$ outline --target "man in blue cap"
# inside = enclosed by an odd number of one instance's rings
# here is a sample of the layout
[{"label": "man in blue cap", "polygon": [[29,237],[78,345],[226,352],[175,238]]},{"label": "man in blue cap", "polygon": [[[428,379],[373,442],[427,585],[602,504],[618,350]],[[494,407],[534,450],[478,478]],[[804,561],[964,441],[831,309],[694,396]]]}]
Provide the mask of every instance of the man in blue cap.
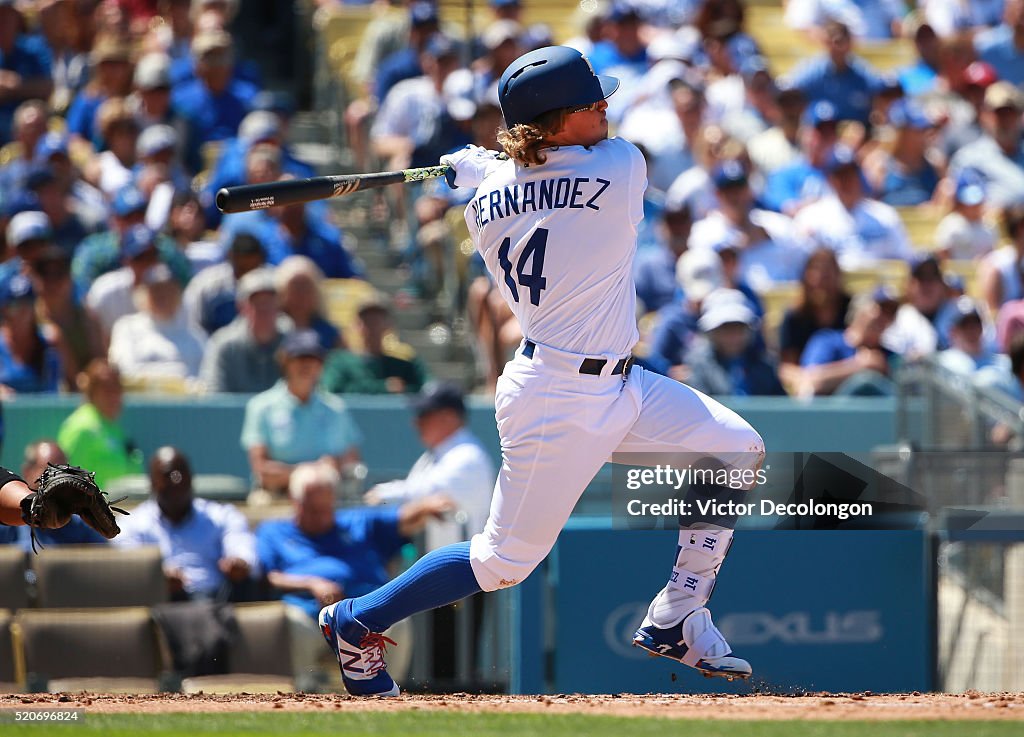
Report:
[{"label": "man in blue cap", "polygon": [[[72,263],[72,273],[78,295],[84,296],[99,276],[119,268],[122,264],[121,242],[128,230],[133,227],[144,224],[148,201],[135,184],[129,184],[118,191],[113,198],[108,229],[91,235],[82,241],[75,253]],[[191,276],[191,266],[187,257],[168,236],[160,234],[156,239],[156,246],[160,259],[170,267],[175,276],[183,285],[187,284]]]},{"label": "man in blue cap", "polygon": [[891,206],[866,196],[863,174],[855,152],[845,146],[835,146],[828,158],[825,167],[831,192],[803,209],[795,217],[796,228],[806,237],[835,251],[843,269],[869,265],[881,259],[909,259],[911,254],[909,237],[897,211]]},{"label": "man in blue cap", "polygon": [[943,218],[936,227],[935,242],[938,254],[944,258],[963,260],[975,260],[991,252],[998,244],[999,236],[995,227],[984,219],[984,212],[987,200],[987,189],[983,174],[969,167],[956,176],[952,211]]},{"label": "man in blue cap", "polygon": [[[793,162],[778,169],[768,176],[763,193],[763,199],[768,207],[792,216],[801,208],[821,198],[829,189],[824,168],[827,159],[838,139],[837,128],[839,119],[837,109],[832,103],[822,100],[809,105],[806,109],[797,137],[801,153]],[[802,100],[802,94],[794,88],[790,88],[800,95]]]},{"label": "man in blue cap", "polygon": [[940,178],[939,172],[926,155],[930,144],[929,132],[936,126],[922,107],[911,99],[903,98],[895,101],[889,108],[889,122],[896,132],[890,152],[880,148],[865,160],[865,172],[869,182],[881,201],[897,207],[919,205],[931,201]]},{"label": "man in blue cap", "polygon": [[711,173],[716,192],[718,205],[703,219],[695,223],[689,241],[690,249],[708,248],[718,251],[728,248],[735,249],[738,262],[735,278],[750,285],[758,292],[762,292],[780,283],[798,281],[808,252],[806,241],[800,237],[791,219],[785,215],[761,209],[755,205],[755,197],[749,183],[749,175],[743,163],[737,160],[727,160],[718,165]]}]

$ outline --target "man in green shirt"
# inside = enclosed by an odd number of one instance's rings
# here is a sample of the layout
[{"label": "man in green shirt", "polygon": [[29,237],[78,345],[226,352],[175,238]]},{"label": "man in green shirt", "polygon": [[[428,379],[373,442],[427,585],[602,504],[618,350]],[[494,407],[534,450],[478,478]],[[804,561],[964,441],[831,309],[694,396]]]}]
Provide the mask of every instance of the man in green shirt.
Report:
[{"label": "man in green shirt", "polygon": [[418,359],[407,360],[384,353],[384,338],[392,328],[392,318],[388,306],[380,300],[373,300],[362,305],[358,310],[356,328],[362,338],[363,348],[358,352],[341,349],[332,351],[326,360],[321,381],[322,390],[334,393],[370,394],[401,393],[418,393],[429,377],[425,368]]}]

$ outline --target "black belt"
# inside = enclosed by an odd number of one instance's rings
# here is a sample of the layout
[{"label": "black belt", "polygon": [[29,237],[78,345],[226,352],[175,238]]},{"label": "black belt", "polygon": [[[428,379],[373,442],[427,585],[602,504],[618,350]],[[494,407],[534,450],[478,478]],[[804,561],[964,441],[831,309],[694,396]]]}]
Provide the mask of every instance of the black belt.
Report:
[{"label": "black belt", "polygon": [[[601,375],[602,372],[608,361],[606,359],[586,358],[581,363],[579,369],[579,374],[592,375]],[[628,376],[629,372],[634,360],[632,356],[619,359],[611,371],[611,375],[619,375]],[[536,344],[530,340],[526,340],[524,345],[523,354],[527,358],[532,359],[536,348]]]}]

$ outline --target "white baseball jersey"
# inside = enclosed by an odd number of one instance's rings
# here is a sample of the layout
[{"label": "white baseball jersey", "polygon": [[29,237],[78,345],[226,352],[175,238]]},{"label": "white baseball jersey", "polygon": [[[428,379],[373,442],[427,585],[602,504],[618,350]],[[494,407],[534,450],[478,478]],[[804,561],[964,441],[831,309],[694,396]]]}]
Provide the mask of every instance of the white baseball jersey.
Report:
[{"label": "white baseball jersey", "polygon": [[590,147],[569,146],[546,150],[547,162],[540,167],[524,167],[509,159],[488,174],[464,213],[470,233],[501,293],[511,307],[527,339],[572,353],[594,356],[628,354],[638,339],[632,264],[636,248],[637,227],[642,218],[642,196],[647,184],[645,160],[639,150],[627,140],[612,138]]}]

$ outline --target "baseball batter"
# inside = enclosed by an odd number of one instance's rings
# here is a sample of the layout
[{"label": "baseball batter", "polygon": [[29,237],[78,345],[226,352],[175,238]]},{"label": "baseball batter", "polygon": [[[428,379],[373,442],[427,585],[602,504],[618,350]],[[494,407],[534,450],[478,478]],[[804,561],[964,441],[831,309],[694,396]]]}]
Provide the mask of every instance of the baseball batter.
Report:
[{"label": "baseball batter", "polygon": [[[555,46],[532,51],[512,63],[499,81],[499,97],[507,129],[499,138],[508,158],[473,147],[441,159],[455,169],[457,186],[479,187],[465,214],[471,235],[500,291],[519,320],[525,339],[498,381],[495,403],[503,459],[485,529],[470,541],[432,551],[397,578],[371,594],[330,605],[319,614],[323,634],[338,657],[347,691],[356,695],[398,695],[399,689],[387,672],[383,656],[389,640],[379,633],[415,612],[447,604],[479,591],[491,591],[521,583],[547,555],[584,489],[613,452],[646,453],[686,452],[715,456],[725,467],[756,470],[765,454],[762,438],[735,413],[687,386],[632,365],[630,350],[638,339],[632,267],[646,181],[646,164],[638,149],[626,141],[608,137],[605,100],[618,86],[617,79],[595,75],[588,61],[575,49]],[[730,519],[695,523],[681,529],[668,584],[655,596],[633,644],[687,664],[710,676],[748,678],[751,665],[735,656],[705,607],[732,538]]]}]

